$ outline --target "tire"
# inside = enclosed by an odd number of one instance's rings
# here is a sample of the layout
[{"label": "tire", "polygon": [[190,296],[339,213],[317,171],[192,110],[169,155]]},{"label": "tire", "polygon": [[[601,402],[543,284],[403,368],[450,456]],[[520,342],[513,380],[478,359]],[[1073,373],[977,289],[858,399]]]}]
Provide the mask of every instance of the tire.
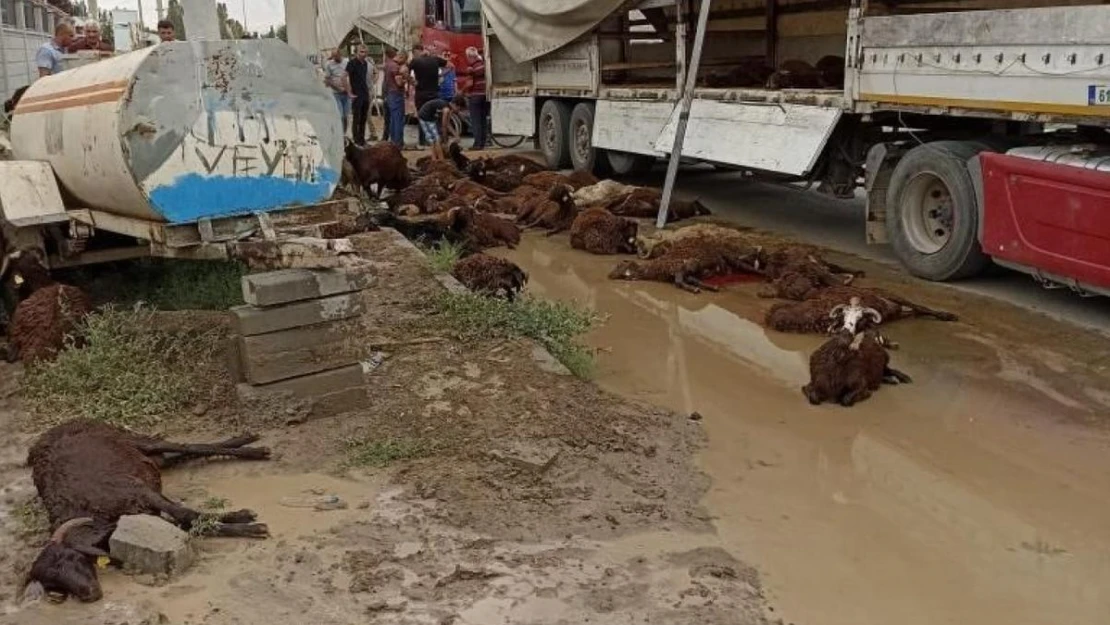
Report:
[{"label": "tire", "polygon": [[594,126],[594,104],[584,102],[575,106],[571,115],[569,137],[569,143],[572,165],[575,170],[590,172],[601,177],[608,175],[609,171],[609,161],[602,150],[596,149],[592,146],[592,137]]},{"label": "tire", "polygon": [[620,176],[632,176],[645,174],[650,171],[654,164],[656,159],[651,156],[642,155],[625,152],[615,151],[606,151],[605,153],[609,166],[610,171],[615,175]]},{"label": "tire", "polygon": [[569,105],[557,100],[547,100],[541,109],[537,131],[540,149],[544,155],[547,165],[552,169],[565,169],[571,165],[571,160],[569,144],[569,134],[571,111]]},{"label": "tire", "polygon": [[939,141],[914,147],[902,158],[893,171],[887,198],[887,233],[896,256],[912,275],[934,281],[958,280],[982,273],[990,261],[982,250],[978,236],[980,211],[974,184],[966,162],[988,147],[980,143],[952,141]]},{"label": "tire", "polygon": [[450,129],[454,136],[460,140],[463,136],[464,131],[467,127],[466,122],[462,116],[456,113],[449,118]]}]

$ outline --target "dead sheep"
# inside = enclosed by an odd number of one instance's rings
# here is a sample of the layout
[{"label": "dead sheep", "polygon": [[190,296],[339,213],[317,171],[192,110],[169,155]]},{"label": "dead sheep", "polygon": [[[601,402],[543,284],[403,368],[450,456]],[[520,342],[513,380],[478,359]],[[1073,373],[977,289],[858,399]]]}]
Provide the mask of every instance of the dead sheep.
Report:
[{"label": "dead sheep", "polygon": [[767,89],[814,89],[822,87],[819,73],[814,66],[802,60],[793,59],[784,61],[776,72],[767,79]]},{"label": "dead sheep", "polygon": [[515,248],[520,242],[521,234],[520,228],[511,222],[487,213],[478,211],[471,207],[452,208],[446,215],[450,229],[463,235],[470,249],[480,250],[494,247],[505,246],[511,249]]},{"label": "dead sheep", "polygon": [[845,67],[845,60],[843,57],[834,55],[827,55],[818,60],[815,66],[818,76],[819,83],[822,88],[831,89],[841,89],[844,87]]},{"label": "dead sheep", "polygon": [[522,183],[543,189],[550,189],[558,185],[570,186],[573,191],[599,183],[598,179],[588,172],[576,171],[566,175],[552,171],[541,171],[524,177]]},{"label": "dead sheep", "polygon": [[534,203],[545,200],[548,192],[529,185],[522,185],[506,196],[493,200],[494,206],[493,212],[503,214],[519,216],[528,212],[533,212],[528,208]]},{"label": "dead sheep", "polygon": [[503,197],[507,194],[493,190],[469,179],[461,179],[452,184],[449,189],[452,195],[466,200],[472,202],[482,199],[494,199]]},{"label": "dead sheep", "polygon": [[650,235],[636,237],[636,255],[645,260],[663,256],[677,241],[688,238],[702,238],[734,241],[736,245],[752,247],[754,249],[759,249],[748,234],[744,230],[707,223],[700,223],[672,229],[657,230]]},{"label": "dead sheep", "polygon": [[624,199],[637,188],[631,185],[626,185],[616,181],[607,179],[591,185],[577,189],[574,193],[575,202],[580,208],[607,207]]},{"label": "dead sheep", "polygon": [[386,201],[387,206],[395,212],[406,206],[416,206],[421,213],[433,212],[425,209],[430,200],[441,200],[446,198],[451,194],[446,188],[438,184],[433,180],[422,179],[416,183],[388,197]]},{"label": "dead sheep", "polygon": [[76,287],[55,283],[37,253],[17,250],[6,257],[0,275],[9,276],[9,281],[17,286],[16,290],[18,301],[8,327],[7,361],[31,363],[52,359],[65,348],[66,336],[74,336],[82,321],[92,310],[91,301],[85,293]]},{"label": "dead sheep", "polygon": [[855,333],[843,328],[815,351],[810,358],[810,382],[801,390],[811,404],[816,405],[826,402],[836,402],[847,408],[866,399],[883,384],[911,383],[911,377],[889,366],[890,360],[884,337],[872,330]]},{"label": "dead sheep", "polygon": [[543,228],[549,230],[548,235],[553,235],[570,228],[579,211],[572,198],[572,188],[568,185],[557,185],[552,187],[545,202],[536,203],[528,214],[517,219],[526,228]]},{"label": "dead sheep", "polygon": [[849,286],[841,286],[819,290],[809,299],[799,302],[783,302],[773,305],[766,315],[765,322],[768,327],[781,332],[823,334],[828,333],[833,314],[837,307],[850,305],[853,300],[858,300],[863,307],[874,310],[879,316],[878,323],[884,323],[911,317],[929,317],[942,321],[958,321],[958,316],[951,313],[931,309],[914,303],[884,290]]},{"label": "dead sheep", "polygon": [[[605,180],[589,186],[577,189],[574,195],[576,203],[583,208],[604,208],[616,215],[637,218],[653,218],[657,216],[662,197],[661,190],[626,185],[610,180]],[[686,201],[673,199],[669,208],[667,222],[673,222],[698,216],[710,215],[710,211],[698,201]]]},{"label": "dead sheep", "polygon": [[345,147],[345,156],[354,169],[357,180],[368,193],[377,198],[383,188],[399,191],[409,186],[411,178],[407,162],[398,146],[390,142],[381,142],[363,147],[348,141]]},{"label": "dead sheep", "polygon": [[[52,428],[39,437],[29,451],[27,462],[31,469],[33,481],[48,515],[53,535],[34,562],[28,575],[25,597],[31,599],[48,595],[74,598],[86,602],[99,601],[103,595],[97,574],[97,560],[107,557],[108,540],[121,516],[145,514],[170,517],[180,527],[188,531],[202,515],[162,495],[161,469],[196,458],[225,457],[258,460],[269,458],[269,449],[245,447],[259,438],[252,435],[245,435],[214,444],[178,444],[129,432],[100,422],[76,420]],[[254,523],[256,515],[247,509],[220,515],[208,532],[215,536],[263,538],[269,535],[267,525]]]},{"label": "dead sheep", "polygon": [[713,291],[718,289],[703,283],[706,278],[733,273],[755,273],[760,250],[744,241],[733,237],[691,236],[671,241],[664,251],[651,260],[621,261],[609,275],[609,279],[628,280],[646,280],[670,283],[681,289],[697,294],[703,289]]},{"label": "dead sheep", "polygon": [[519,267],[510,261],[477,252],[458,261],[452,271],[452,275],[461,283],[473,292],[496,297],[501,296],[512,302],[526,285],[529,276]]},{"label": "dead sheep", "polygon": [[570,243],[573,248],[600,255],[635,254],[638,229],[638,224],[634,221],[613,215],[605,209],[593,208],[581,212],[574,220],[570,228]]},{"label": "dead sheep", "polygon": [[763,261],[765,275],[771,282],[770,288],[766,289],[760,293],[760,297],[773,297],[803,301],[825,288],[850,285],[855,278],[863,276],[864,272],[846,268],[827,261],[818,249],[808,245],[784,245],[767,252]]}]

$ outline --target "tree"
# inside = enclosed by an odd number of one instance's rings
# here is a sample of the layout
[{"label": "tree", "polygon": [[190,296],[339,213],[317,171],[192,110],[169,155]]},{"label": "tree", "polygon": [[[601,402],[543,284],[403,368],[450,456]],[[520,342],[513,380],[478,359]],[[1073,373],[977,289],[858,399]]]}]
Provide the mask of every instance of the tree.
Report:
[{"label": "tree", "polygon": [[72,0],[48,0],[49,4],[67,13],[67,14],[74,15],[74,5]]},{"label": "tree", "polygon": [[284,42],[288,43],[287,26],[283,24],[277,28],[277,38]]},{"label": "tree", "polygon": [[106,10],[101,10],[98,19],[101,26],[101,38],[114,47],[115,46],[114,35],[114,29],[110,12]]},{"label": "tree", "polygon": [[221,39],[242,39],[246,33],[244,26],[236,20],[229,17],[228,9],[226,3],[221,2],[217,4],[217,15],[220,26]]}]

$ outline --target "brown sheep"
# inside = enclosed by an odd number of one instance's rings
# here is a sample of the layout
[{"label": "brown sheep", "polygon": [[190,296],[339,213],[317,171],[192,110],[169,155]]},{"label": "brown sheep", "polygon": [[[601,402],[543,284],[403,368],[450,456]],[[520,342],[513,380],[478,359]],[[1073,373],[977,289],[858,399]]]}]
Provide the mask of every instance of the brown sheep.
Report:
[{"label": "brown sheep", "polygon": [[519,267],[510,261],[480,253],[465,257],[457,262],[451,274],[473,292],[496,297],[503,296],[511,302],[522,291],[528,280],[527,274]]},{"label": "brown sheep", "polygon": [[452,230],[463,235],[468,243],[469,248],[479,250],[494,247],[505,246],[512,249],[520,242],[521,230],[513,223],[487,213],[481,212],[469,207],[452,208],[447,214],[447,222]]},{"label": "brown sheep", "polygon": [[609,279],[636,280],[648,280],[672,283],[677,287],[698,294],[701,289],[713,291],[718,290],[702,282],[705,278],[737,272],[754,273],[760,250],[737,238],[705,236],[691,236],[672,240],[658,256],[650,260],[634,261],[622,261],[609,275]]},{"label": "brown sheep", "polygon": [[761,87],[765,85],[768,79],[774,71],[763,58],[750,58],[741,60],[738,66],[724,72],[718,72],[710,74],[703,81],[706,86],[712,88],[740,88]]},{"label": "brown sheep", "polygon": [[543,189],[549,189],[557,185],[568,185],[575,191],[598,183],[598,179],[588,172],[575,171],[568,175],[553,171],[541,171],[524,177],[523,183],[529,185]]},{"label": "brown sheep", "polygon": [[479,160],[471,163],[467,171],[468,176],[477,183],[500,192],[511,192],[523,183],[524,175],[521,171],[514,169],[489,169],[486,160]]},{"label": "brown sheep", "polygon": [[91,300],[79,288],[55,283],[37,252],[17,250],[6,257],[0,270],[0,275],[9,276],[9,283],[16,285],[17,304],[8,327],[7,361],[12,362],[21,361],[29,363],[51,359],[64,349],[67,336],[73,335],[82,321],[92,310]]},{"label": "brown sheep", "polygon": [[849,305],[853,299],[858,299],[864,307],[877,311],[881,322],[888,322],[910,317],[930,317],[942,321],[958,321],[958,316],[947,312],[935,310],[916,304],[883,290],[846,286],[839,286],[819,290],[809,299],[799,302],[782,302],[771,307],[765,318],[767,326],[780,332],[824,334],[828,332],[833,311],[839,306]]},{"label": "brown sheep", "polygon": [[762,297],[776,297],[801,301],[825,288],[850,285],[855,278],[863,276],[864,272],[845,268],[825,260],[818,249],[804,245],[786,245],[768,252],[763,259],[763,270],[766,276],[772,282],[770,288],[758,293]]},{"label": "brown sheep", "polygon": [[481,161],[487,171],[513,171],[519,173],[523,176],[526,176],[540,172],[547,171],[546,167],[536,161],[526,157],[514,154],[481,159]]},{"label": "brown sheep", "polygon": [[[29,451],[27,462],[31,468],[33,481],[55,533],[33,563],[25,592],[26,598],[37,598],[47,594],[73,597],[86,602],[98,601],[103,597],[95,566],[98,559],[107,557],[108,540],[121,516],[145,514],[170,517],[181,528],[189,530],[203,515],[163,496],[160,469],[193,459],[207,457],[232,457],[255,460],[267,459],[270,454],[269,449],[245,447],[259,439],[256,435],[245,435],[210,445],[178,444],[129,432],[100,422],[77,419],[52,428],[39,437]],[[215,536],[265,538],[268,534],[267,525],[254,523],[256,515],[247,509],[220,515],[207,530]]]},{"label": "brown sheep", "polygon": [[346,159],[352,164],[357,180],[368,193],[374,197],[378,197],[382,189],[386,188],[396,191],[406,188],[411,182],[411,175],[406,161],[399,147],[391,142],[380,142],[363,148],[349,141],[345,148]]},{"label": "brown sheep", "polygon": [[506,194],[493,190],[469,179],[460,179],[450,187],[452,195],[463,198],[472,202],[482,199],[492,199],[504,197]]},{"label": "brown sheep", "polygon": [[[637,188],[618,203],[609,205],[608,209],[615,215],[638,218],[655,218],[658,214],[661,201],[661,191],[655,189]],[[668,209],[667,222],[671,223],[693,217],[711,215],[710,211],[698,200],[688,201],[673,199]]]},{"label": "brown sheep", "polygon": [[821,87],[828,89],[841,89],[844,87],[845,69],[845,60],[842,56],[828,55],[821,58],[816,64],[815,68],[818,74],[818,79]]},{"label": "brown sheep", "polygon": [[634,221],[616,216],[604,209],[594,208],[581,212],[575,219],[570,229],[570,243],[573,248],[601,255],[624,254],[636,254],[636,243],[639,225]]},{"label": "brown sheep", "polygon": [[534,227],[547,229],[549,236],[564,231],[570,227],[578,213],[577,206],[573,200],[571,187],[567,185],[557,185],[552,187],[548,195],[547,201],[537,204],[527,218],[518,218],[518,222],[529,228]]},{"label": "brown sheep", "polygon": [[821,87],[820,77],[816,68],[804,61],[794,59],[785,61],[780,65],[779,69],[770,76],[767,81],[767,89],[813,89]]},{"label": "brown sheep", "polygon": [[391,210],[396,211],[404,206],[413,205],[419,208],[421,212],[432,212],[425,209],[427,204],[430,200],[441,200],[447,198],[450,194],[448,190],[432,181],[426,182],[422,179],[416,183],[390,196],[386,201]]},{"label": "brown sheep", "polygon": [[872,330],[855,334],[846,330],[841,330],[815,351],[810,358],[810,382],[801,389],[811,404],[818,405],[827,401],[834,401],[848,407],[866,399],[884,383],[892,384],[912,382],[911,377],[889,366],[890,359],[882,336]]}]

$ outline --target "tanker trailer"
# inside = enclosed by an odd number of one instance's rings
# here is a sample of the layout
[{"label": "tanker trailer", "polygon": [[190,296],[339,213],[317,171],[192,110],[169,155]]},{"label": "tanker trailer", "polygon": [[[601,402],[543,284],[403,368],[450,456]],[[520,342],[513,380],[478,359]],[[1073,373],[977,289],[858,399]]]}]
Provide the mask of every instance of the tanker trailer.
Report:
[{"label": "tanker trailer", "polygon": [[[339,182],[343,156],[343,132],[334,99],[318,78],[315,68],[291,47],[275,40],[168,42],[39,79],[29,87],[14,111],[10,130],[14,161],[0,163],[0,206],[6,249],[36,247],[48,252],[52,265],[65,266],[145,254],[206,258],[226,256],[226,244],[263,233],[269,238],[286,226],[296,226],[303,235],[310,226],[335,221],[348,202],[327,202]],[[115,233],[112,237],[93,236],[100,232]]]}]

